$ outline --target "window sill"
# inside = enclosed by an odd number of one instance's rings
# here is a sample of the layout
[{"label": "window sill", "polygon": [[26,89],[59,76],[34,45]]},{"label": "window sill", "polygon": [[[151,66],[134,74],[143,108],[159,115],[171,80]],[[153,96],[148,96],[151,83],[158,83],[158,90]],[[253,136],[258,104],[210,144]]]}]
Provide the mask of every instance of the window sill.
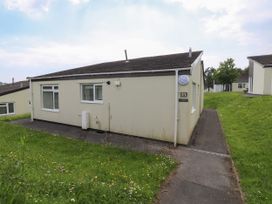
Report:
[{"label": "window sill", "polygon": [[103,104],[103,101],[87,101],[81,100],[81,103],[90,104]]},{"label": "window sill", "polygon": [[48,109],[42,108],[43,111],[52,112],[59,112],[59,109]]},{"label": "window sill", "polygon": [[0,114],[0,118],[2,116],[8,116],[15,115],[15,113],[8,113],[6,114]]}]

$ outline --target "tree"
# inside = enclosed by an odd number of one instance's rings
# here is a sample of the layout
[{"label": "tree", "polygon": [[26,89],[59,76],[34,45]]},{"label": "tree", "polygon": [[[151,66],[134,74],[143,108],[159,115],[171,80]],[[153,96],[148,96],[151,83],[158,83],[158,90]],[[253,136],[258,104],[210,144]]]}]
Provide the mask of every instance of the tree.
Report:
[{"label": "tree", "polygon": [[230,58],[229,58],[223,62],[221,62],[218,69],[217,68],[216,76],[215,76],[218,81],[225,87],[225,91],[231,91],[232,89],[232,83],[236,80],[239,75],[239,71],[235,66],[234,59]]},{"label": "tree", "polygon": [[213,88],[213,83],[215,79],[215,77],[216,69],[212,67],[208,67],[205,71],[204,73],[205,75],[205,84],[207,89],[208,87],[208,91],[210,91],[210,88]]}]

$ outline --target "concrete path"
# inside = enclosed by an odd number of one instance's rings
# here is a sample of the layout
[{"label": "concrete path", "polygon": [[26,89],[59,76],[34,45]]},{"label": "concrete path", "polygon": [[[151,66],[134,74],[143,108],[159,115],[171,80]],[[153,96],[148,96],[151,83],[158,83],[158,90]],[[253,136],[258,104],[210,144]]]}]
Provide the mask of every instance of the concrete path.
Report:
[{"label": "concrete path", "polygon": [[230,157],[228,153],[224,137],[216,111],[212,110],[204,110],[193,134],[191,143],[188,147],[180,146],[174,149],[172,143],[163,142],[147,139],[131,136],[123,135],[112,133],[99,133],[93,130],[84,131],[77,127],[41,121],[30,122],[29,120],[21,120],[13,122],[35,130],[48,132],[53,134],[70,138],[79,139],[93,143],[102,144],[110,144],[114,146],[131,150],[155,153],[161,153],[169,155],[175,158],[180,164],[174,173],[170,177],[167,183],[165,183],[157,197],[156,202],[162,204],[234,204],[238,204],[242,203],[236,179],[233,173]]},{"label": "concrete path", "polygon": [[216,111],[212,110],[204,110],[197,126],[193,134],[191,146],[187,147],[178,147],[178,150],[173,151],[173,155],[181,164],[162,189],[158,197],[158,203],[165,204],[227,204],[238,204],[243,203],[240,194],[236,178],[233,172],[231,161],[224,138],[224,137]]},{"label": "concrete path", "polygon": [[193,133],[190,146],[193,148],[198,149],[205,150],[218,153],[228,154],[228,152],[225,140],[217,113],[215,110],[207,109],[208,110],[204,110],[200,118],[198,123],[195,128]]}]

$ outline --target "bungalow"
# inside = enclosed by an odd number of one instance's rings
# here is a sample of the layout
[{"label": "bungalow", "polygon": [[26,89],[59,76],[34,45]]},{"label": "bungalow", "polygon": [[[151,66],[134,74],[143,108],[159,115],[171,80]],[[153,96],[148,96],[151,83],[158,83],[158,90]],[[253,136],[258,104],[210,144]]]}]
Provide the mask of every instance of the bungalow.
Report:
[{"label": "bungalow", "polygon": [[31,86],[32,120],[42,120],[65,124],[82,127],[84,129],[94,129],[171,142],[178,144],[188,144],[192,132],[198,120],[203,108],[203,90],[204,86],[203,73],[202,51],[191,52],[133,59],[110,62],[92,65],[49,74],[31,78],[30,81]]},{"label": "bungalow", "polygon": [[272,53],[271,55],[267,55],[253,56],[248,57],[249,63],[249,93],[254,94],[268,95],[272,95]]},{"label": "bungalow", "polygon": [[242,72],[240,76],[235,80],[236,81],[232,83],[232,91],[235,92],[243,92],[248,90],[248,73],[246,72]]},{"label": "bungalow", "polygon": [[29,82],[27,81],[20,81],[22,82],[18,82],[10,84],[1,85],[0,88],[0,117],[3,116],[21,114],[29,113],[30,111],[29,98]]}]

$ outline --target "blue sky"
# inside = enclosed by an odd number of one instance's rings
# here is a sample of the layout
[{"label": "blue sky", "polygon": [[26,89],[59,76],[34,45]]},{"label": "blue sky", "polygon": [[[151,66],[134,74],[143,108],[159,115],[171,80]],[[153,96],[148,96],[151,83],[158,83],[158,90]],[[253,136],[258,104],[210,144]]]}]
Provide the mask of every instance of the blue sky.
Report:
[{"label": "blue sky", "polygon": [[238,67],[245,68],[248,63],[246,57],[251,55],[266,54],[272,54],[272,2],[268,0],[178,0],[2,0],[0,6],[0,81],[9,83],[14,76],[15,81],[22,80],[29,76],[33,76],[89,64],[107,61],[124,59],[123,49],[127,49],[130,58],[182,52],[188,51],[190,46],[194,50],[203,50],[205,67],[211,66],[217,67],[220,61],[233,56]]}]

